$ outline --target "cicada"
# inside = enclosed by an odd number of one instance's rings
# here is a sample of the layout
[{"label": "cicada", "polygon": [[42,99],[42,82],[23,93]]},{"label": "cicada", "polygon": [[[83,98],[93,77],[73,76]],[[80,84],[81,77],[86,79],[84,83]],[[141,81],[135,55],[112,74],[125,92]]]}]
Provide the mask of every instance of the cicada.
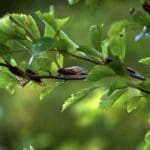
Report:
[{"label": "cicada", "polygon": [[144,0],[143,6],[142,4],[144,10],[149,14],[150,14],[150,0]]},{"label": "cicada", "polygon": [[85,68],[78,66],[70,66],[72,67],[68,67],[60,68],[58,71],[58,73],[61,75],[77,75],[75,76],[83,75],[87,75],[88,74],[88,70]]},{"label": "cicada", "polygon": [[128,70],[129,75],[133,77],[141,80],[145,80],[145,77],[135,70],[133,68],[127,67],[127,72]]}]

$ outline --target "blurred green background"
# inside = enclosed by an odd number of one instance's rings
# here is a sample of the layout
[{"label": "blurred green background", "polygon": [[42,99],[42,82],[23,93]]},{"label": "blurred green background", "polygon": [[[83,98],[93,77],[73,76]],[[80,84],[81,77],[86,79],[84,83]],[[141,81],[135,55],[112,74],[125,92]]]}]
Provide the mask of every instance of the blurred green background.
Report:
[{"label": "blurred green background", "polygon": [[[126,112],[126,107],[119,104],[114,106],[110,111],[102,111],[98,109],[99,97],[103,94],[104,88],[100,89],[81,102],[76,105],[72,108],[62,113],[60,110],[63,103],[71,94],[77,91],[82,87],[87,87],[90,83],[75,81],[71,81],[59,87],[45,99],[41,101],[39,99],[39,93],[40,87],[34,86],[35,87],[29,85],[24,88],[17,88],[14,95],[10,95],[7,91],[0,89],[0,150],[21,150],[26,148],[28,149],[30,145],[36,150],[142,150],[144,143],[144,135],[150,128],[150,119],[149,115],[150,102],[143,102],[141,106],[135,111],[129,114]],[[90,45],[89,30],[90,25],[95,24],[104,24],[104,38],[107,34],[107,31],[112,23],[121,19],[127,19],[131,20],[129,13],[129,9],[133,7],[137,9],[142,9],[140,0],[81,0],[81,2],[75,5],[69,6],[66,0],[24,0],[26,1],[16,0],[11,1],[9,0],[1,1],[0,8],[0,15],[2,16],[7,13],[18,12],[32,13],[34,16],[34,11],[39,10],[45,11],[48,10],[50,4],[54,4],[55,8],[55,12],[58,17],[63,17],[70,16],[70,20],[63,30],[77,43],[84,45]],[[134,67],[145,75],[150,77],[148,73],[149,69],[148,67],[138,63],[138,60],[149,55],[149,39],[136,42],[134,41],[134,37],[142,28],[135,24],[133,27],[129,27],[127,35],[127,52],[126,63],[130,66]],[[91,67],[91,64],[70,58],[64,62],[67,65],[74,65],[87,66]],[[126,95],[123,99],[127,99]],[[105,85],[101,84],[103,88]]]}]

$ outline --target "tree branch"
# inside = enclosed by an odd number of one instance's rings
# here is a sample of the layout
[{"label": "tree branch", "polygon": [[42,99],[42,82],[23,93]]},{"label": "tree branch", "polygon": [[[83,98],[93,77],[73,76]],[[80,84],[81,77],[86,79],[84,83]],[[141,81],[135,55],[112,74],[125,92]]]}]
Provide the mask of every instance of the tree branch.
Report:
[{"label": "tree branch", "polygon": [[32,79],[45,79],[52,78],[53,79],[66,80],[64,81],[69,80],[83,80],[87,78],[87,75],[81,75],[77,76],[73,75],[35,75],[28,73],[27,76]]},{"label": "tree branch", "polygon": [[83,56],[76,55],[68,51],[64,50],[60,49],[62,50],[52,49],[50,50],[52,51],[62,53],[67,54],[75,58],[79,59],[90,62],[91,63],[98,65],[103,65],[105,64],[101,61],[95,60],[91,58],[87,57],[83,57]]},{"label": "tree branch", "polygon": [[147,90],[140,87],[135,87],[142,92],[147,93],[145,94],[150,94],[150,91]]},{"label": "tree branch", "polygon": [[[6,64],[4,63],[0,63],[0,67],[1,66],[8,68],[11,73],[15,75],[23,78],[30,81],[30,80],[33,81],[40,83],[41,83],[41,79],[55,79],[67,81],[68,80],[82,80],[86,79],[88,74],[86,75],[51,75],[53,74],[45,75],[41,75],[37,74],[31,70],[27,70],[25,71],[17,67],[14,67],[7,63]],[[150,91],[147,90],[142,88],[143,87],[139,87],[130,83],[129,82],[129,86],[137,89],[141,91],[142,92],[147,93],[145,94],[150,94]],[[133,75],[129,74],[129,75],[133,77]]]},{"label": "tree branch", "polygon": [[[77,55],[74,54],[65,50],[51,49],[51,51],[62,53],[68,54],[69,55],[75,58],[87,61],[97,65],[106,65],[112,62],[113,60],[110,58],[105,58],[107,59],[105,63],[105,59],[104,61],[93,60],[95,59],[90,58]],[[126,68],[128,73],[130,76],[139,80],[146,80],[146,78],[138,72],[135,70],[127,66]]]},{"label": "tree branch", "polygon": [[62,51],[62,52],[67,54],[73,57],[83,60],[93,63],[99,65],[103,65],[105,64],[101,61],[98,61],[93,59],[81,56],[73,54],[67,51]]}]

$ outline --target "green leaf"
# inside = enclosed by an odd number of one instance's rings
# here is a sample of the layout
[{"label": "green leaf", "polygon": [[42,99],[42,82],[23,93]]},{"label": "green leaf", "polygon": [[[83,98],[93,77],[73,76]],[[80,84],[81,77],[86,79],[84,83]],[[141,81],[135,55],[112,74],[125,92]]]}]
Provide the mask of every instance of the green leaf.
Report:
[{"label": "green leaf", "polygon": [[118,75],[122,76],[127,75],[126,67],[121,61],[118,56],[111,56],[110,59],[111,57],[112,61],[109,65],[109,67],[113,69],[117,75]]},{"label": "green leaf", "polygon": [[42,89],[42,91],[40,93],[40,100],[42,100],[49,94],[58,86],[62,84],[64,82],[57,82],[54,84],[52,83],[46,87]]},{"label": "green leaf", "polygon": [[64,56],[60,54],[59,54],[56,56],[57,62],[60,68],[64,68],[63,67]]},{"label": "green leaf", "polygon": [[139,62],[147,65],[150,65],[150,57],[146,57],[146,58],[140,60]]},{"label": "green leaf", "polygon": [[98,25],[94,25],[90,27],[91,39],[92,44],[95,49],[99,51],[101,50],[101,46],[102,34],[103,25],[99,26]]},{"label": "green leaf", "polygon": [[127,112],[130,113],[135,110],[136,110],[139,105],[139,104],[141,97],[142,96],[134,96],[136,97],[132,97],[132,98],[128,100],[127,107]]},{"label": "green leaf", "polygon": [[49,72],[50,70],[51,62],[49,58],[45,58],[41,57],[42,58],[35,58],[30,66],[31,71],[32,70],[39,71]]},{"label": "green leaf", "polygon": [[133,15],[133,20],[138,23],[142,25],[142,26],[146,26],[148,29],[149,31],[150,29],[150,18],[149,14],[147,14],[141,11],[136,11]]},{"label": "green leaf", "polygon": [[61,53],[61,50],[66,50],[67,52],[68,48],[68,42],[67,44],[66,40],[62,39],[58,39],[56,42],[56,47]]},{"label": "green leaf", "polygon": [[44,37],[49,37],[54,38],[56,34],[56,33],[52,27],[47,23],[45,23],[45,26]]},{"label": "green leaf", "polygon": [[68,22],[69,18],[70,17],[65,17],[67,18],[57,19],[56,20],[57,30],[61,30],[64,25]]},{"label": "green leaf", "polygon": [[0,70],[0,87],[3,88],[7,89],[12,95],[14,93],[14,89],[16,85],[17,81],[15,78],[8,73],[3,71],[4,70]]},{"label": "green leaf", "polygon": [[[49,37],[54,38],[56,36],[56,32],[55,31],[52,27],[48,22],[43,20],[43,21],[45,25],[44,33],[44,37]],[[52,5],[50,5],[49,12],[53,17],[54,15],[54,6]],[[37,12],[37,14],[38,14],[38,13]],[[40,13],[39,12],[39,14],[40,14]],[[40,17],[40,16],[39,15],[39,17]],[[42,19],[42,18],[41,17],[41,19]]]},{"label": "green leaf", "polygon": [[61,30],[62,27],[66,24],[69,19],[69,17],[59,19],[55,18],[54,13],[49,12],[43,13],[39,11],[37,11],[36,14],[43,22],[51,27],[56,33],[60,30]]},{"label": "green leaf", "polygon": [[98,59],[102,58],[102,57],[101,53],[97,51],[94,49],[90,48],[86,46],[81,46],[76,50],[78,50],[85,53],[86,55],[97,58]]},{"label": "green leaf", "polygon": [[6,60],[9,61],[11,57],[12,52],[10,47],[7,46],[3,44],[0,44],[0,56]]},{"label": "green leaf", "polygon": [[60,34],[61,39],[64,39],[68,44],[71,48],[76,49],[79,47],[77,44],[72,41],[66,33],[61,30],[59,34]]},{"label": "green leaf", "polygon": [[148,131],[145,136],[145,141],[144,150],[149,150],[150,148],[150,131]]},{"label": "green leaf", "polygon": [[108,32],[109,39],[110,38],[114,38],[119,35],[120,35],[123,29],[129,24],[127,20],[123,20],[116,22],[112,24]]},{"label": "green leaf", "polygon": [[50,71],[51,70],[52,75],[53,74],[57,74],[58,72],[59,67],[56,62],[52,62],[51,65],[50,69],[51,67]]},{"label": "green leaf", "polygon": [[74,94],[72,94],[70,98],[66,100],[62,107],[62,111],[66,110],[67,109],[76,103],[77,103],[84,98],[93,91],[97,88],[99,87],[91,87],[89,88],[83,89]]},{"label": "green leaf", "polygon": [[97,66],[95,67],[90,71],[88,77],[86,78],[90,81],[97,81],[107,77],[114,76],[115,76],[115,72],[110,68],[106,66]]},{"label": "green leaf", "polygon": [[111,108],[111,107],[115,102],[117,100],[128,90],[126,89],[119,89],[115,90],[110,96],[107,91],[101,98],[100,105],[98,106],[102,109],[107,109]]},{"label": "green leaf", "polygon": [[0,19],[0,42],[5,43],[3,42],[7,42],[7,40],[11,40],[11,39],[13,40],[18,39],[16,40],[22,39],[20,40],[26,39],[26,35],[24,29],[23,29],[19,26],[18,26],[9,19],[11,18],[7,15],[3,17]]},{"label": "green leaf", "polygon": [[121,34],[115,37],[110,39],[110,46],[109,46],[113,55],[116,56],[118,56],[122,62],[124,62],[126,51],[125,35],[125,29],[124,29],[119,33]]},{"label": "green leaf", "polygon": [[70,5],[72,5],[77,3],[81,0],[67,0]]},{"label": "green leaf", "polygon": [[17,67],[17,61],[16,63],[15,59],[11,58],[10,63],[13,67]]},{"label": "green leaf", "polygon": [[101,41],[101,45],[102,53],[103,58],[107,58],[108,57],[108,53],[109,45],[110,44],[108,39],[107,39],[103,41]]},{"label": "green leaf", "polygon": [[19,25],[26,30],[24,31],[27,31],[27,35],[28,33],[32,34],[31,36],[35,38],[35,39],[40,38],[40,33],[37,25],[35,20],[34,19],[31,15],[19,14],[12,14],[11,16],[15,22],[17,24],[15,25]]},{"label": "green leaf", "polygon": [[50,38],[46,37],[48,38],[44,37],[46,38],[42,38],[37,40],[33,43],[32,50],[32,52],[34,57],[37,56],[41,55],[43,53],[51,49],[52,48],[54,48],[56,41],[54,39]]},{"label": "green leaf", "polygon": [[125,57],[126,51],[125,36],[125,28],[128,24],[129,23],[125,20],[123,20],[118,22],[117,22],[111,25],[111,26],[108,32],[109,40],[110,44],[109,46],[113,55],[116,56],[118,56],[123,63]]},{"label": "green leaf", "polygon": [[49,9],[49,13],[53,15],[54,15],[54,5],[50,5]]},{"label": "green leaf", "polygon": [[54,14],[53,14],[49,12],[42,13],[41,11],[38,11],[34,13],[43,21],[43,22],[48,24],[50,26],[56,31],[57,31],[57,26],[55,20],[55,18]]},{"label": "green leaf", "polygon": [[115,90],[119,89],[123,89],[128,87],[128,86],[125,80],[124,80],[120,78],[116,78],[116,79],[112,84],[109,90],[108,95],[111,95]]},{"label": "green leaf", "polygon": [[150,79],[148,79],[146,80],[141,83],[140,84],[141,87],[146,90],[150,91]]}]

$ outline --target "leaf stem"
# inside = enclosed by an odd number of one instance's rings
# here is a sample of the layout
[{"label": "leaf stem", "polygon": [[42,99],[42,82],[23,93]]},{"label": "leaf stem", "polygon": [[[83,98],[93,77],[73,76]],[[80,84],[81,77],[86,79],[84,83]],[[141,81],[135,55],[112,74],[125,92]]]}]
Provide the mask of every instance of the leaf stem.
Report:
[{"label": "leaf stem", "polygon": [[87,61],[97,65],[103,65],[105,64],[101,61],[98,61],[88,57],[85,57],[74,54],[65,50],[60,49],[62,50],[52,49],[50,50],[53,51],[61,53],[67,54],[75,58]]}]

